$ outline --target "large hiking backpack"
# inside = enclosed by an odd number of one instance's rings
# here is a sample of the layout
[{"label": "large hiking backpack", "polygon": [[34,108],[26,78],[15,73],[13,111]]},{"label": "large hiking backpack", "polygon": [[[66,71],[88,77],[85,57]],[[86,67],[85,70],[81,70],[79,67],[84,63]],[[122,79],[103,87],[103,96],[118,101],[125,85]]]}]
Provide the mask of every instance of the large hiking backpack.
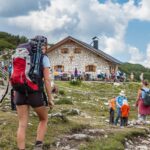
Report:
[{"label": "large hiking backpack", "polygon": [[43,75],[42,71],[42,62],[43,56],[41,48],[43,44],[44,44],[48,41],[45,42],[45,37],[39,36],[37,36],[37,37],[31,40],[30,42],[22,44],[17,47],[16,51],[12,57],[12,71],[10,79],[11,83],[12,86],[15,91],[18,91],[27,95],[29,94],[27,93],[32,93],[43,90],[43,83],[42,79]]},{"label": "large hiking backpack", "polygon": [[145,95],[143,99],[143,102],[145,106],[150,106],[150,90],[146,91],[144,89],[140,89],[145,92]]}]

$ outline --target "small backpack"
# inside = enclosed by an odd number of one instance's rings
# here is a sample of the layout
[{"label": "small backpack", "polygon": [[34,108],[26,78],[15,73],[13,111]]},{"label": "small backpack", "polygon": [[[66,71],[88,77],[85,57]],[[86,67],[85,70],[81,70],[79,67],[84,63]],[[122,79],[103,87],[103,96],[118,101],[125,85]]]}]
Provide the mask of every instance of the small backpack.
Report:
[{"label": "small backpack", "polygon": [[145,106],[150,106],[150,90],[148,91],[143,90],[145,89],[140,89],[145,92],[145,97],[143,98],[143,102]]},{"label": "small backpack", "polygon": [[43,79],[42,81],[43,75],[43,71],[42,66],[43,68],[42,62],[44,54],[42,54],[42,52],[41,47],[44,42],[39,37],[27,43],[22,44],[18,46],[13,56],[12,57],[12,70],[10,80],[12,86],[14,90],[24,94],[28,95],[28,93],[33,93],[39,91],[43,91]]}]

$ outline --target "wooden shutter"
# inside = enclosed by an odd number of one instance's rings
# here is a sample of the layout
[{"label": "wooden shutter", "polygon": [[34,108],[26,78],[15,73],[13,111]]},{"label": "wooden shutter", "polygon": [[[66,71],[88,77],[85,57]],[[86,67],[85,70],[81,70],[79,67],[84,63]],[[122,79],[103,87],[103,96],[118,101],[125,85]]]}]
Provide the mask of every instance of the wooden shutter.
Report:
[{"label": "wooden shutter", "polygon": [[62,48],[61,51],[61,53],[65,54],[68,53],[68,48]]},{"label": "wooden shutter", "polygon": [[74,53],[78,54],[81,53],[81,48],[75,48],[74,51]]}]

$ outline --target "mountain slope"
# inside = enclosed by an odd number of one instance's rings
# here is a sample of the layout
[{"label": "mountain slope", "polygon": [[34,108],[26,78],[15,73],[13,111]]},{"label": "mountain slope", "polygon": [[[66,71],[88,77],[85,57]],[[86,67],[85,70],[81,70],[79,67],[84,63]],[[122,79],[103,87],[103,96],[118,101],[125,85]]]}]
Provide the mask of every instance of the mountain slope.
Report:
[{"label": "mountain slope", "polygon": [[7,49],[14,49],[18,44],[23,43],[28,41],[28,39],[24,36],[14,35],[4,32],[0,32],[0,50]]},{"label": "mountain slope", "polygon": [[126,76],[129,77],[132,71],[135,77],[135,81],[136,79],[138,82],[140,74],[143,72],[144,74],[144,79],[146,79],[150,80],[150,69],[148,68],[146,68],[140,64],[135,64],[127,63],[123,63],[123,64],[119,66],[119,70],[124,72],[128,75]]}]

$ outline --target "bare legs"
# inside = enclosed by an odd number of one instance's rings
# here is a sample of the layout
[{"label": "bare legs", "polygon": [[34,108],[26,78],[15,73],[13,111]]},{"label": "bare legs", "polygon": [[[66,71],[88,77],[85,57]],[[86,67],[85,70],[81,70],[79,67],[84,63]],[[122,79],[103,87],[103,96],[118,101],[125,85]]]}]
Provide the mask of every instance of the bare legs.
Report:
[{"label": "bare legs", "polygon": [[22,106],[17,106],[17,110],[19,122],[19,124],[17,132],[17,144],[19,149],[25,149],[25,143],[26,131],[28,120],[29,106],[25,105],[20,105]]},{"label": "bare legs", "polygon": [[[17,132],[17,144],[19,149],[25,149],[25,145],[26,131],[28,122],[29,106],[27,105],[19,105],[21,106],[17,106],[17,110],[19,122],[19,124]],[[34,109],[37,114],[39,118],[39,122],[40,120],[37,130],[37,134],[36,141],[40,141],[43,142],[47,127],[48,117],[47,111],[45,106],[42,106]]]},{"label": "bare legs", "polygon": [[48,114],[45,106],[40,107],[36,108],[35,107],[35,112],[36,112],[39,118],[39,122],[40,120],[37,130],[37,134],[36,141],[42,141],[43,142],[47,127],[48,118]]}]

